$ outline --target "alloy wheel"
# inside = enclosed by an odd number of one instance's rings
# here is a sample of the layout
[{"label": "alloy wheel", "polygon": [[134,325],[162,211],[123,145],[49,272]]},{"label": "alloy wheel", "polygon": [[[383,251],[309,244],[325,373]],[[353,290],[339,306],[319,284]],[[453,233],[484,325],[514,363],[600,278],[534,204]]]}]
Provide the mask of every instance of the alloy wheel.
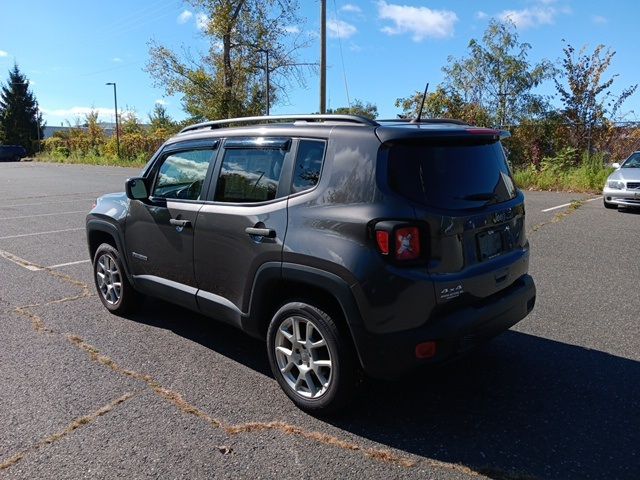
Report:
[{"label": "alloy wheel", "polygon": [[122,294],[122,278],[120,270],[114,258],[109,253],[104,253],[97,259],[96,274],[96,280],[98,288],[105,301],[111,305],[116,305],[120,299]]},{"label": "alloy wheel", "polygon": [[289,387],[299,395],[305,398],[314,399],[323,395],[330,386],[332,379],[332,358],[326,340],[313,322],[301,316],[292,316],[285,319],[278,328],[275,339],[275,356],[279,370]]}]

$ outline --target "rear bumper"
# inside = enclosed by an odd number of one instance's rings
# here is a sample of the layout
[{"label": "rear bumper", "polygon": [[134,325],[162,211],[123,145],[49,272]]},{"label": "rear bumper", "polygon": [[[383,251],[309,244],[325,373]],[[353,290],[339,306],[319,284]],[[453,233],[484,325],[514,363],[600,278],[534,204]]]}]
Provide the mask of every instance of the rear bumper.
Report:
[{"label": "rear bumper", "polygon": [[[530,275],[524,275],[515,281],[512,285],[482,304],[467,307],[438,318],[419,328],[396,333],[374,334],[359,328],[352,331],[364,370],[369,375],[382,378],[393,378],[417,366],[441,363],[463,354],[511,327],[527,316],[534,306],[536,295],[535,283]],[[416,344],[429,341],[436,341],[436,355],[428,359],[417,359],[415,353]]]}]

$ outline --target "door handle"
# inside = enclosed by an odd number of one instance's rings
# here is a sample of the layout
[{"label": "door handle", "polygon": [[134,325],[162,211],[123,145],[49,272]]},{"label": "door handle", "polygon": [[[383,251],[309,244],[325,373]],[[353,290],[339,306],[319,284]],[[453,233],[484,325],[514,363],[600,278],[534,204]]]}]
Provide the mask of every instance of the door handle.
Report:
[{"label": "door handle", "polygon": [[186,220],[170,219],[169,222],[172,225],[178,227],[191,227],[191,222],[190,220]]},{"label": "door handle", "polygon": [[274,229],[266,228],[247,227],[245,230],[246,233],[252,236],[256,236],[270,238],[276,238],[276,232]]}]

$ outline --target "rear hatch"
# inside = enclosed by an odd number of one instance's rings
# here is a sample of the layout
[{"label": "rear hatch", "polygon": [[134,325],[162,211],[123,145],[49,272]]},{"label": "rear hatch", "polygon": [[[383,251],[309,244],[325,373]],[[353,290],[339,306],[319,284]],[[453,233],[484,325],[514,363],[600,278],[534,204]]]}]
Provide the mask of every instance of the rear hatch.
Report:
[{"label": "rear hatch", "polygon": [[410,201],[414,208],[416,219],[426,225],[428,240],[427,269],[434,283],[435,295],[441,310],[482,302],[510,286],[528,271],[528,247],[524,227],[524,197],[516,188],[496,131],[484,129],[464,129],[459,127],[440,136],[436,133],[408,138],[390,139],[384,143],[388,156],[388,184],[393,191]]}]

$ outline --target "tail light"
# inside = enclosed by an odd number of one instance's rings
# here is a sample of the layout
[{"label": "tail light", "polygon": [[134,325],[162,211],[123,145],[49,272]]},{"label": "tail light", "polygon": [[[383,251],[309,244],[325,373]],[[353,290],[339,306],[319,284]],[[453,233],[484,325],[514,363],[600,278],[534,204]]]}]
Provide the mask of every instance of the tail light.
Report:
[{"label": "tail light", "polygon": [[382,255],[389,255],[389,232],[382,230],[376,230],[376,240],[379,250]]},{"label": "tail light", "polygon": [[394,221],[382,221],[375,224],[374,228],[375,232],[375,238],[378,249],[381,254],[399,262],[404,262],[418,260],[423,257],[426,251],[426,247],[425,242],[427,238],[422,228],[416,225],[407,224],[406,222]]}]

